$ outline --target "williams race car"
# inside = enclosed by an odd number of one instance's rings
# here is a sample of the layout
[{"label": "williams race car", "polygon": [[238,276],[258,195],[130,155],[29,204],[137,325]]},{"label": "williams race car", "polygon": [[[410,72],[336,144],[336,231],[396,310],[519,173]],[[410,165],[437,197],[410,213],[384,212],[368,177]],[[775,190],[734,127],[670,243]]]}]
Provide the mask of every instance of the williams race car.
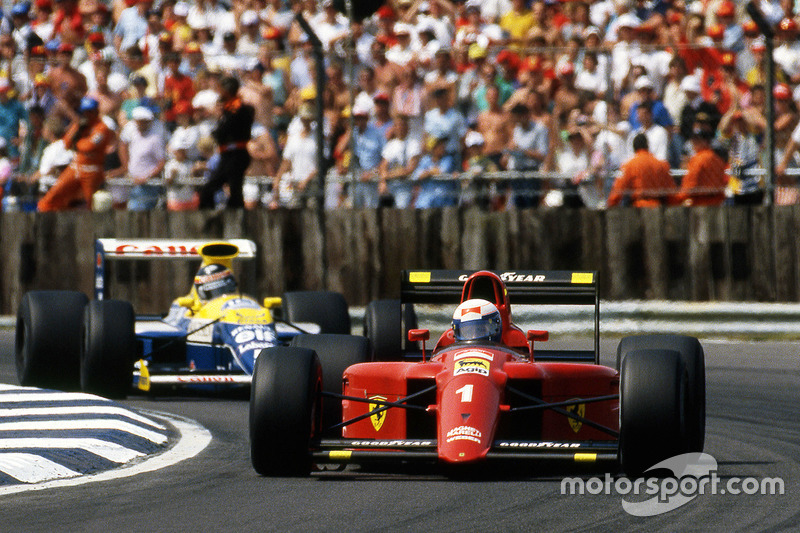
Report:
[{"label": "williams race car", "polygon": [[[672,335],[651,335],[623,338],[617,349],[617,369],[599,365],[599,301],[595,272],[568,272],[406,271],[402,280],[401,299],[371,302],[365,312],[365,335],[370,339],[376,360],[349,366],[329,384],[328,362],[340,369],[345,350],[311,342],[302,347],[266,348],[257,359],[251,394],[250,415],[251,460],[256,472],[266,476],[309,475],[315,464],[385,462],[427,462],[455,468],[499,461],[560,460],[572,463],[611,463],[629,474],[639,474],[657,462],[680,453],[703,451],[705,427],[705,377],[703,349],[696,338]],[[594,305],[594,337],[591,349],[563,351],[540,349],[550,334],[541,330],[522,330],[514,324],[510,302],[517,304]],[[429,329],[417,329],[413,304],[448,304],[455,309],[451,325],[428,352]]]},{"label": "williams race car", "polygon": [[[15,356],[19,381],[22,385],[67,390],[78,390],[115,398],[122,398],[133,388],[148,392],[152,387],[167,386],[213,390],[250,385],[256,357],[264,348],[290,344],[299,333],[350,333],[350,319],[347,305],[342,294],[325,291],[286,292],[282,297],[265,298],[263,304],[239,292],[232,270],[234,259],[255,259],[255,246],[252,241],[237,239],[224,242],[181,240],[99,239],[96,244],[95,300],[91,301],[80,291],[32,291],[24,295],[17,316]],[[165,316],[135,316],[133,306],[127,301],[108,299],[108,260],[194,260],[202,263],[188,295],[176,298]]]}]

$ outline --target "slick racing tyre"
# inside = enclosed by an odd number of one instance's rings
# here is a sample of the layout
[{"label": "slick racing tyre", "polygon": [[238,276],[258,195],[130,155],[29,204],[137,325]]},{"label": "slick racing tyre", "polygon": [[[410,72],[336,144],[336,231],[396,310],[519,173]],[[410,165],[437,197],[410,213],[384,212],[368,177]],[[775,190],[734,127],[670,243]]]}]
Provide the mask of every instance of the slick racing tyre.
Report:
[{"label": "slick racing tyre", "polygon": [[366,308],[364,320],[364,336],[370,340],[374,355],[374,359],[378,361],[399,361],[403,359],[403,347],[407,340],[407,331],[417,327],[417,318],[412,305],[408,303],[404,308],[399,300],[377,300],[369,303]]},{"label": "slick racing tyre", "polygon": [[[334,394],[341,395],[343,390],[342,379],[345,370],[352,365],[370,361],[372,351],[367,338],[359,336],[324,334],[317,335],[299,335],[293,338],[291,346],[314,350],[318,357],[322,370],[322,379],[323,391]],[[325,397],[323,403],[323,431],[342,421],[342,401],[338,398]],[[341,436],[341,430],[337,430],[334,436]]]},{"label": "slick racing tyre", "polygon": [[249,422],[251,461],[255,471],[264,476],[305,476],[310,473],[312,464],[311,441],[319,435],[321,409],[320,396],[322,385],[322,375],[319,361],[313,350],[293,347],[273,347],[262,350],[256,361],[251,389]]},{"label": "slick racing tyre", "polygon": [[620,377],[620,435],[619,452],[622,469],[627,475],[638,476],[653,465],[663,460],[685,452],[687,443],[684,419],[686,404],[687,372],[679,353],[671,350],[639,350],[629,352],[622,362]]},{"label": "slick racing tyre", "polygon": [[285,293],[282,297],[283,318],[290,323],[312,323],[320,325],[321,333],[350,334],[351,328],[351,323],[347,304],[342,294],[331,291],[295,291]]},{"label": "slick racing tyre", "polygon": [[617,352],[617,366],[619,370],[621,361],[628,353],[635,350],[654,349],[673,350],[680,354],[687,372],[687,416],[686,420],[687,442],[686,452],[703,452],[704,446],[706,411],[706,387],[704,357],[704,351],[698,339],[690,336],[650,334],[646,335],[626,337],[621,340]]},{"label": "slick racing tyre", "polygon": [[128,302],[116,300],[91,301],[84,310],[83,323],[83,339],[81,355],[80,375],[81,387],[84,392],[117,399],[125,398],[131,386],[133,366],[136,356],[135,317],[132,305]]},{"label": "slick racing tyre", "polygon": [[81,335],[81,321],[88,298],[83,293],[72,291],[31,291],[24,295],[17,314],[15,343],[15,359],[18,378],[21,385],[72,391],[79,390],[80,382],[79,377]]}]

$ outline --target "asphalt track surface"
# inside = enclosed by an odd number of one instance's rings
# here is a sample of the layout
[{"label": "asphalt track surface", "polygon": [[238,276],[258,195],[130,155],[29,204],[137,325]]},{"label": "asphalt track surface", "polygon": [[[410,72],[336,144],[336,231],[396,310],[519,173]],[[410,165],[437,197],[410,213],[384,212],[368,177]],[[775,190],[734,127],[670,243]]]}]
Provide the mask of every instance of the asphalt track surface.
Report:
[{"label": "asphalt track surface", "polygon": [[[639,531],[643,530],[746,531],[783,531],[800,529],[800,422],[798,418],[800,391],[800,364],[797,342],[747,342],[703,341],[707,359],[708,397],[706,452],[718,460],[718,475],[723,483],[735,478],[783,478],[784,495],[700,495],[674,511],[648,518],[631,516],[622,509],[620,495],[561,495],[561,482],[565,472],[536,470],[486,476],[475,479],[454,479],[432,472],[342,472],[315,474],[305,479],[271,479],[259,477],[250,467],[247,432],[248,403],[242,398],[134,397],[122,403],[130,407],[173,413],[196,420],[211,431],[214,440],[196,457],[161,470],[126,478],[69,487],[0,496],[0,531],[503,531]],[[12,335],[6,330],[0,334],[0,383],[16,383],[11,350]],[[604,361],[614,353],[616,341],[603,342]],[[602,471],[584,471],[583,480],[602,475]]]}]

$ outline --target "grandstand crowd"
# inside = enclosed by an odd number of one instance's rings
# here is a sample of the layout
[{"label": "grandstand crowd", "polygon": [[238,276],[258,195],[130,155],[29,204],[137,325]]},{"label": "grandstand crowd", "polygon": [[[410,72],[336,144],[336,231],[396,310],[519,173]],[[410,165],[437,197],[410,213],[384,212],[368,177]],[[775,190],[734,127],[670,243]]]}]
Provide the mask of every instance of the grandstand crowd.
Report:
[{"label": "grandstand crowd", "polygon": [[[219,162],[221,148],[213,141],[223,108],[219,100],[221,79],[236,77],[240,100],[255,110],[247,151],[251,157],[242,193],[247,208],[300,207],[319,195],[329,208],[393,206],[410,209],[474,203],[492,209],[555,206],[754,204],[763,202],[766,131],[775,131],[775,204],[800,203],[797,185],[800,143],[800,30],[794,1],[753,0],[775,35],[776,85],[766,88],[765,38],[739,0],[391,0],[365,21],[352,23],[328,0],[113,0],[35,0],[6,5],[0,20],[0,174],[4,210],[36,209],[38,199],[77,161],[69,136],[84,127],[84,111],[96,112],[113,136],[98,171],[103,192],[92,207],[78,194],[77,207],[186,210],[199,208],[198,187]],[[312,42],[295,19],[299,12],[311,24],[324,49],[323,129],[325,164],[318,169],[316,138],[317,73]],[[669,179],[656,184],[649,179],[653,165],[666,169]],[[767,90],[774,98],[774,124],[768,124],[765,106]],[[319,170],[326,174],[325,191],[314,193]],[[222,189],[214,200],[221,206],[231,191]],[[614,187],[615,177],[627,174],[624,186]]]}]

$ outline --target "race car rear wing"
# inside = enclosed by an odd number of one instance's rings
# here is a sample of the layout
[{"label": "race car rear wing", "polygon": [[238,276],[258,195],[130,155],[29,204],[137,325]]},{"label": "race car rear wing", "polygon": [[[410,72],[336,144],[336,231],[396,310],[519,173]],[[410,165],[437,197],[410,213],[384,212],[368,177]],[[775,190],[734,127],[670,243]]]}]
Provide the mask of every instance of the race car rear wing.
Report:
[{"label": "race car rear wing", "polygon": [[95,298],[99,300],[107,298],[107,268],[106,261],[119,260],[195,260],[201,259],[198,249],[203,245],[210,242],[225,242],[235,245],[238,249],[237,260],[253,260],[256,256],[256,246],[253,241],[246,239],[145,239],[131,238],[127,239],[103,238],[95,240]]},{"label": "race car rear wing", "polygon": [[[536,360],[578,360],[599,362],[599,294],[596,271],[494,271],[506,285],[511,305],[519,304],[534,305],[594,305],[594,352],[576,352],[572,353],[538,350]],[[401,286],[401,303],[406,304],[410,303],[433,304],[460,304],[463,286],[468,277],[476,271],[468,270],[405,270],[403,274]]]}]

